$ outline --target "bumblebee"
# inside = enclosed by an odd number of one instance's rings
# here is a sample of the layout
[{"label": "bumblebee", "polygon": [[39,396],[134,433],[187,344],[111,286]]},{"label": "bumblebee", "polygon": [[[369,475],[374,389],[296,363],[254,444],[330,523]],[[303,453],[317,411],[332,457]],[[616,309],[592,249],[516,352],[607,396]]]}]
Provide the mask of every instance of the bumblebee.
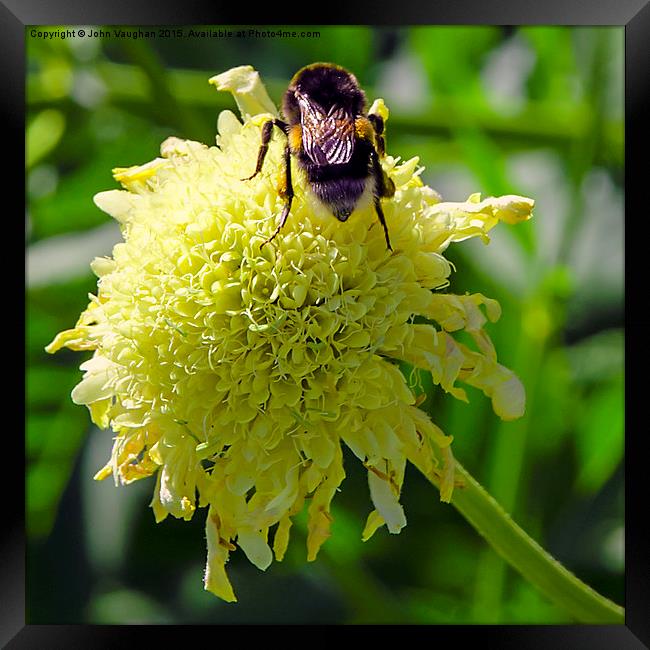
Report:
[{"label": "bumblebee", "polygon": [[271,119],[263,124],[261,144],[254,173],[247,180],[254,178],[262,169],[274,126],[280,129],[287,139],[284,151],[284,186],[282,190],[285,201],[276,231],[261,246],[269,243],[281,230],[289,215],[294,194],[291,175],[291,156],[305,173],[310,187],[314,194],[341,222],[345,222],[365,195],[372,197],[377,216],[383,228],[388,249],[392,250],[388,230],[380,200],[394,196],[395,187],[381,167],[380,158],[385,155],[384,124],[381,116],[366,113],[366,98],[354,75],[338,65],[327,63],[314,63],[303,68],[294,75],[283,98],[282,111],[284,119]]}]

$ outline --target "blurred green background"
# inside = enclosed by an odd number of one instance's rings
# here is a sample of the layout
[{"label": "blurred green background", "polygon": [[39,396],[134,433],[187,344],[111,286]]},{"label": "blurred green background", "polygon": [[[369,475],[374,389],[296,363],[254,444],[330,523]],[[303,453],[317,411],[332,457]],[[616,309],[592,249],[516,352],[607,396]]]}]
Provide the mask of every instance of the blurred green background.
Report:
[{"label": "blurred green background", "polygon": [[500,301],[504,317],[488,329],[503,362],[523,379],[528,396],[526,417],[514,423],[500,423],[487,398],[469,388],[469,406],[441,393],[422,372],[418,380],[428,395],[423,406],[444,431],[455,436],[454,454],[533,537],[583,580],[621,605],[624,599],[623,348],[623,28],[507,27],[428,27],[389,29],[309,26],[319,37],[275,38],[36,38],[27,27],[27,428],[27,619],[29,623],[561,623],[570,619],[509,569],[470,527],[412,467],[408,469],[402,499],[409,525],[396,537],[382,529],[365,545],[359,537],[371,505],[363,467],[347,453],[347,478],[333,505],[333,534],[315,563],[306,563],[304,518],[295,528],[286,559],[261,573],[238,550],[228,567],[240,603],[227,605],[202,589],[205,511],[199,510],[191,523],[169,518],[157,526],[148,505],[153,491],[152,478],[123,488],[91,479],[109,457],[113,436],[92,426],[86,409],[71,403],[70,391],[80,379],[79,364],[90,355],[64,351],[51,358],[42,349],[58,331],[72,327],[97,284],[88,264],[95,255],[108,255],[120,238],[118,226],[92,204],[94,193],[116,187],[110,169],[151,161],[169,134],[213,144],[219,110],[236,109],[232,97],[207,85],[208,78],[233,66],[251,64],[260,71],[273,99],[278,101],[292,74],[306,63],[331,60],[355,72],[370,99],[383,97],[392,112],[387,127],[389,153],[404,158],[420,155],[424,180],[449,200],[464,201],[470,193],[528,195],[536,200],[535,219],[515,227],[499,226],[487,248],[479,240],[451,246],[447,254],[456,266],[450,292],[481,292]]}]

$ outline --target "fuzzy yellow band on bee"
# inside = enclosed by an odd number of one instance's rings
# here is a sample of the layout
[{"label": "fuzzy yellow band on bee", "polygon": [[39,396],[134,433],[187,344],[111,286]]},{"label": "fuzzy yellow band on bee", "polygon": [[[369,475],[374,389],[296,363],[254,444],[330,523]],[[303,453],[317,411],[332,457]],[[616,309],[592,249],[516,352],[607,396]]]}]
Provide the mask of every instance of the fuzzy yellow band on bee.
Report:
[{"label": "fuzzy yellow band on bee", "polygon": [[365,117],[361,116],[356,118],[355,123],[355,130],[357,137],[374,143],[374,129],[370,121]]},{"label": "fuzzy yellow band on bee", "polygon": [[289,131],[288,139],[290,148],[292,153],[296,154],[300,151],[302,144],[302,131],[301,124],[293,125]]}]

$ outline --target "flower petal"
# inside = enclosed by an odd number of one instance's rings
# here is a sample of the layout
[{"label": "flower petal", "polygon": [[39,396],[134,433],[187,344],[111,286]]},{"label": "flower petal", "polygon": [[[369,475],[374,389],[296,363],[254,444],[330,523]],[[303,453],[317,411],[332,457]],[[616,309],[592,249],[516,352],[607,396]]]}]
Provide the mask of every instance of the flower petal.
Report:
[{"label": "flower petal", "polygon": [[372,471],[368,471],[368,481],[372,500],[377,510],[386,523],[390,533],[397,534],[406,524],[406,520],[403,509],[397,497],[394,493],[388,481],[381,478]]},{"label": "flower petal", "polygon": [[290,530],[292,523],[291,518],[286,514],[280,521],[276,530],[274,538],[273,550],[276,561],[282,561],[286,552],[288,546]]},{"label": "flower petal", "polygon": [[368,516],[364,529],[362,533],[362,541],[367,541],[373,536],[377,529],[384,525],[385,521],[382,517],[377,510],[372,510]]},{"label": "flower petal", "polygon": [[73,390],[71,395],[72,399],[75,404],[88,404],[111,397],[114,393],[114,389],[111,387],[110,383],[114,376],[115,368],[115,364],[109,360],[101,356],[95,356],[90,360],[82,364],[81,369],[87,371],[83,379]]},{"label": "flower petal", "polygon": [[251,562],[261,570],[266,570],[271,563],[273,558],[272,552],[266,541],[266,535],[261,531],[255,530],[248,528],[239,528],[237,542]]},{"label": "flower petal", "polygon": [[131,216],[139,197],[126,190],[110,190],[96,194],[93,198],[95,205],[100,209],[121,223],[127,222]]},{"label": "flower petal", "polygon": [[215,514],[211,507],[206,522],[207,560],[204,578],[204,588],[227,602],[237,602],[232,587],[225,570],[225,565],[228,560],[229,553],[227,548],[222,545]]},{"label": "flower petal", "polygon": [[259,74],[250,64],[233,68],[209,79],[209,83],[215,86],[220,91],[228,91],[232,93],[236,101],[242,115],[245,119],[260,113],[269,113],[277,116],[277,109],[269,97],[265,87],[262,82]]}]

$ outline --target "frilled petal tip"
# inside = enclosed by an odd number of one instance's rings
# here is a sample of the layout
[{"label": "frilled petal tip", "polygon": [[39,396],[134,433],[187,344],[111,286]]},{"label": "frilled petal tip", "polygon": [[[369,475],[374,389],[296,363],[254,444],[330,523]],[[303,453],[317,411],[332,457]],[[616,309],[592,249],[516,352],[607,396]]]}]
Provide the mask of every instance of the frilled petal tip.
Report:
[{"label": "frilled petal tip", "polygon": [[244,552],[251,563],[262,570],[266,570],[271,564],[273,557],[273,553],[267,543],[263,533],[256,530],[241,528],[238,535],[238,544]]},{"label": "frilled petal tip", "polygon": [[114,259],[105,257],[96,257],[90,262],[91,269],[96,276],[100,278],[111,273],[115,270],[117,266]]},{"label": "frilled petal tip", "polygon": [[160,168],[169,165],[169,161],[159,157],[141,165],[136,165],[124,168],[119,167],[112,170],[114,179],[121,183],[127,190],[135,191],[146,186],[147,181],[154,177]]},{"label": "frilled petal tip", "polygon": [[397,496],[393,491],[390,484],[385,480],[381,478],[371,471],[368,471],[368,479],[371,496],[373,503],[387,526],[390,533],[395,534],[399,533],[406,524],[405,514]]},{"label": "frilled petal tip", "polygon": [[93,476],[93,480],[100,481],[105,480],[108,476],[112,475],[113,471],[112,464],[109,462],[96,472],[97,473]]},{"label": "frilled petal tip", "polygon": [[209,83],[215,86],[220,91],[228,91],[232,93],[243,117],[245,118],[262,113],[278,114],[275,106],[268,94],[258,72],[250,64],[233,68],[209,79]]},{"label": "frilled petal tip", "polygon": [[280,521],[274,537],[273,550],[276,561],[283,561],[288,546],[290,530],[292,525],[292,521],[288,515],[285,515]]},{"label": "frilled petal tip", "polygon": [[525,389],[522,383],[516,375],[511,374],[509,378],[494,387],[492,395],[492,402],[494,411],[502,420],[507,421],[518,419],[524,415],[526,398],[525,393]]},{"label": "frilled petal tip", "polygon": [[450,230],[450,235],[446,243],[453,241],[459,242],[477,236],[481,238],[485,243],[489,242],[488,232],[501,221],[510,224],[514,224],[530,219],[535,203],[533,199],[516,195],[507,195],[499,197],[489,197],[481,200],[480,193],[474,193],[465,202],[441,202],[434,205],[428,210],[428,217],[441,225],[445,223]]},{"label": "frilled petal tip", "polygon": [[96,194],[93,198],[95,205],[101,210],[121,223],[127,222],[133,209],[136,205],[139,197],[131,192],[123,190],[110,190]]},{"label": "frilled petal tip", "polygon": [[227,576],[225,568],[225,564],[214,563],[207,565],[204,578],[204,588],[226,602],[237,602],[232,586]]},{"label": "frilled petal tip", "polygon": [[[208,148],[205,144],[194,141],[180,139],[171,135],[161,143],[160,151],[163,158],[168,160],[177,157],[188,157],[205,152]],[[154,171],[166,166],[160,162]],[[163,160],[159,158],[158,161]]]},{"label": "frilled petal tip", "polygon": [[364,529],[362,533],[362,541],[364,542],[368,541],[381,526],[385,524],[384,520],[377,510],[373,510],[368,516]]},{"label": "frilled petal tip", "polygon": [[445,447],[440,450],[441,455],[444,460],[444,469],[441,475],[440,482],[440,502],[451,503],[454,488],[455,476],[455,460],[449,447]]},{"label": "frilled petal tip", "polygon": [[505,195],[500,197],[490,199],[495,215],[499,220],[509,224],[514,224],[531,219],[535,201],[527,197],[515,195]]},{"label": "frilled petal tip", "polygon": [[224,546],[223,541],[220,537],[218,527],[211,513],[206,520],[206,536],[208,556],[204,577],[204,588],[223,600],[227,602],[237,602],[232,586],[227,576],[225,567],[228,557],[228,549]]},{"label": "frilled petal tip", "polygon": [[71,396],[74,403],[80,405],[87,405],[100,400],[104,400],[111,397],[113,393],[113,389],[108,385],[113,375],[112,371],[114,364],[105,358],[100,356],[96,356],[79,366],[85,373],[84,378],[73,390]]},{"label": "frilled petal tip", "polygon": [[94,345],[88,341],[88,337],[87,328],[83,327],[77,327],[77,328],[66,330],[57,334],[53,340],[44,348],[46,352],[52,354],[64,347],[78,351],[94,349]]}]

